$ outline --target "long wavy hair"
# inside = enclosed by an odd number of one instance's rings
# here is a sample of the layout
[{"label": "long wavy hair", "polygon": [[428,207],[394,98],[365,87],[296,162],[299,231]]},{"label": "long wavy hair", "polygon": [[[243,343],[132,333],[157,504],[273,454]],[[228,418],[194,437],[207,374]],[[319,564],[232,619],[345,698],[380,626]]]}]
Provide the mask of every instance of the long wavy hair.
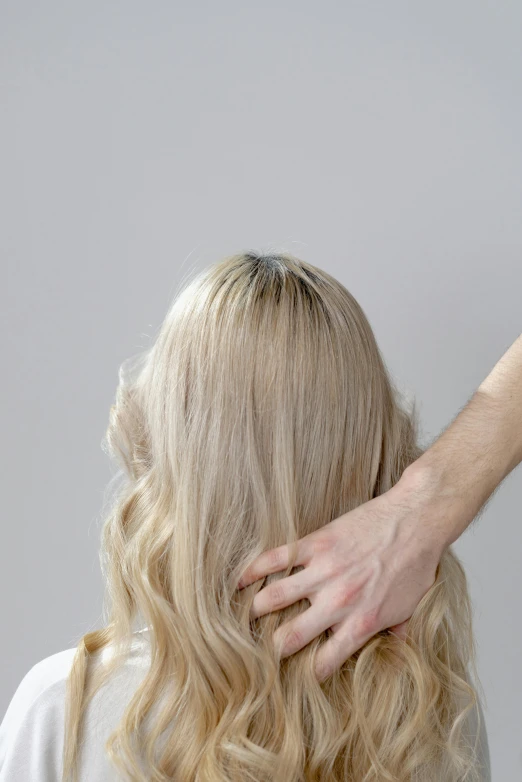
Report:
[{"label": "long wavy hair", "polygon": [[[104,748],[125,779],[141,782],[354,782],[479,779],[475,748],[466,741],[462,727],[478,696],[467,675],[471,664],[478,684],[470,598],[464,569],[450,547],[443,553],[433,585],[413,613],[406,641],[386,630],[378,633],[322,684],[316,677],[313,663],[318,648],[332,635],[330,629],[293,655],[281,659],[272,639],[277,627],[311,606],[307,599],[252,620],[248,613],[255,595],[263,586],[303,568],[292,566],[238,591],[241,572],[264,550],[295,541],[394,486],[407,466],[420,456],[415,407],[409,409],[387,369],[366,316],[352,294],[330,274],[287,253],[244,252],[221,260],[194,276],[178,291],[150,348],[124,363],[103,446],[117,459],[122,479],[103,521],[101,562],[106,583],[105,626],[80,638],[67,682],[62,781],[78,778],[78,753],[86,705],[125,659],[136,623],[145,622],[150,632],[150,666]],[[109,663],[91,673],[90,664],[106,646],[114,651]]]}]

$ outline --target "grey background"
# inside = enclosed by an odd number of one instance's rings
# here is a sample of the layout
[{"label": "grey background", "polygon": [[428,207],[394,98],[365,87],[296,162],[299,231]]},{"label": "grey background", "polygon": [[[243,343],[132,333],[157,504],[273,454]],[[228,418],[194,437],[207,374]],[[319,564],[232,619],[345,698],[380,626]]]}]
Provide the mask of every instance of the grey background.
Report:
[{"label": "grey background", "polygon": [[[99,525],[104,489],[113,471],[100,447],[116,385],[119,362],[148,344],[183,276],[230,253],[253,247],[286,249],[336,275],[363,305],[394,377],[420,402],[424,439],[433,438],[465,402],[521,330],[522,60],[522,6],[517,2],[311,2],[220,3],[130,2],[16,2],[0,4],[2,351],[2,545],[0,551],[3,638],[0,677],[1,714],[26,670],[45,656],[71,646],[101,619],[102,588],[98,562]],[[466,566],[473,596],[480,671],[487,697],[486,716],[495,780],[519,780],[522,766],[520,560],[522,471],[510,474],[481,518],[454,546]]]}]

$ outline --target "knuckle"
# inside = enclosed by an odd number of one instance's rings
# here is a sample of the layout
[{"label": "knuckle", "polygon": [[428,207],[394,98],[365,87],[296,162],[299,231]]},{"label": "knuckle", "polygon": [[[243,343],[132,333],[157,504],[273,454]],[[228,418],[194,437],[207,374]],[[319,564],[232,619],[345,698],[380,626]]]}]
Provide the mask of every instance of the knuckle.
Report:
[{"label": "knuckle", "polygon": [[322,554],[326,553],[330,551],[332,545],[330,539],[324,535],[318,535],[314,538],[312,547],[314,554]]},{"label": "knuckle", "polygon": [[266,588],[269,592],[268,597],[272,606],[275,608],[279,608],[285,606],[286,594],[284,587],[279,584],[273,584]]},{"label": "knuckle", "polygon": [[360,593],[360,588],[358,585],[350,584],[344,584],[339,586],[336,592],[335,601],[337,608],[343,608],[351,605]]},{"label": "knuckle", "polygon": [[291,654],[296,651],[300,650],[304,645],[304,640],[301,632],[296,628],[291,628],[284,638],[283,649],[286,654]]},{"label": "knuckle", "polygon": [[376,608],[365,612],[364,614],[359,617],[357,624],[358,633],[360,637],[365,638],[376,634],[379,630],[379,612]]},{"label": "knuckle", "polygon": [[282,549],[276,548],[267,553],[267,557],[268,565],[271,571],[276,571],[284,566],[284,562],[283,553]]}]

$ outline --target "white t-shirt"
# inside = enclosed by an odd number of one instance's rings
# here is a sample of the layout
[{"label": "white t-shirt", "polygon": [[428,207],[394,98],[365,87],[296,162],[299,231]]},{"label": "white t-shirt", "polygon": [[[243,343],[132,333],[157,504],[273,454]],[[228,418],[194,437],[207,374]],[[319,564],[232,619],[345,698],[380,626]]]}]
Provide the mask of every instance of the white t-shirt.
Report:
[{"label": "white t-shirt", "polygon": [[[76,649],[71,648],[49,656],[32,667],[19,684],[0,726],[0,782],[61,782],[64,721],[65,684]],[[80,763],[79,782],[121,782],[121,778],[107,758],[104,747],[105,742],[121,717],[130,698],[147,672],[150,660],[150,649],[147,628],[134,632],[130,653],[111,679],[94,696],[87,709]],[[489,747],[483,712],[479,704],[481,723],[478,749],[484,769],[483,782],[491,782]],[[469,733],[473,742],[477,734],[477,708],[469,719]],[[110,651],[105,647],[100,658]]]}]

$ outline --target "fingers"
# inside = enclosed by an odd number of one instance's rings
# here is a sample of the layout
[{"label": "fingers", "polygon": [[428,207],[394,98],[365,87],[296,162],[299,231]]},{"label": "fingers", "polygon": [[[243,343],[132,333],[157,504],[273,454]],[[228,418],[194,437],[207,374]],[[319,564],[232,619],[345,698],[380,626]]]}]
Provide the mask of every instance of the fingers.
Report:
[{"label": "fingers", "polygon": [[303,648],[315,638],[328,629],[331,623],[331,618],[325,618],[325,614],[324,610],[316,605],[313,605],[293,619],[280,626],[274,633],[273,638],[275,646],[280,648],[281,653],[281,657],[287,657]]},{"label": "fingers", "polygon": [[364,617],[356,620],[355,614],[350,619],[342,624],[339,628],[318,650],[315,660],[315,673],[321,683],[338,669],[371,638],[379,631],[378,627]]},{"label": "fingers", "polygon": [[[238,583],[238,589],[241,589],[268,575],[284,570],[288,567],[290,560],[290,545],[287,544],[265,551],[258,556],[243,573]],[[308,560],[308,551],[309,547],[306,538],[301,538],[297,543],[297,554],[294,566],[305,565]]]},{"label": "fingers", "polygon": [[[357,621],[354,616],[351,623],[344,623],[318,650],[315,660],[315,670],[317,678],[322,682],[338,669],[371,638],[378,632],[377,625],[372,624],[366,617]],[[273,638],[275,646],[280,646],[282,658],[289,656],[303,648],[315,638],[331,627],[331,618],[325,614],[324,609],[315,604],[294,619],[284,624],[275,631]],[[405,641],[409,620],[389,628],[397,635]],[[354,625],[358,628],[354,631]]]},{"label": "fingers", "polygon": [[[349,621],[342,624],[339,628],[325,643],[318,651],[315,661],[315,669],[316,675],[321,682],[330,676],[335,670],[340,668],[353,654],[363,647],[365,643],[382,629],[378,624],[375,617],[371,613],[356,619],[355,615]],[[403,622],[388,628],[405,641],[407,636],[409,619]]]},{"label": "fingers", "polygon": [[288,606],[309,595],[313,586],[308,570],[304,569],[297,573],[270,584],[259,591],[255,596],[251,606],[250,613],[251,618],[256,618],[273,611],[281,609]]}]

